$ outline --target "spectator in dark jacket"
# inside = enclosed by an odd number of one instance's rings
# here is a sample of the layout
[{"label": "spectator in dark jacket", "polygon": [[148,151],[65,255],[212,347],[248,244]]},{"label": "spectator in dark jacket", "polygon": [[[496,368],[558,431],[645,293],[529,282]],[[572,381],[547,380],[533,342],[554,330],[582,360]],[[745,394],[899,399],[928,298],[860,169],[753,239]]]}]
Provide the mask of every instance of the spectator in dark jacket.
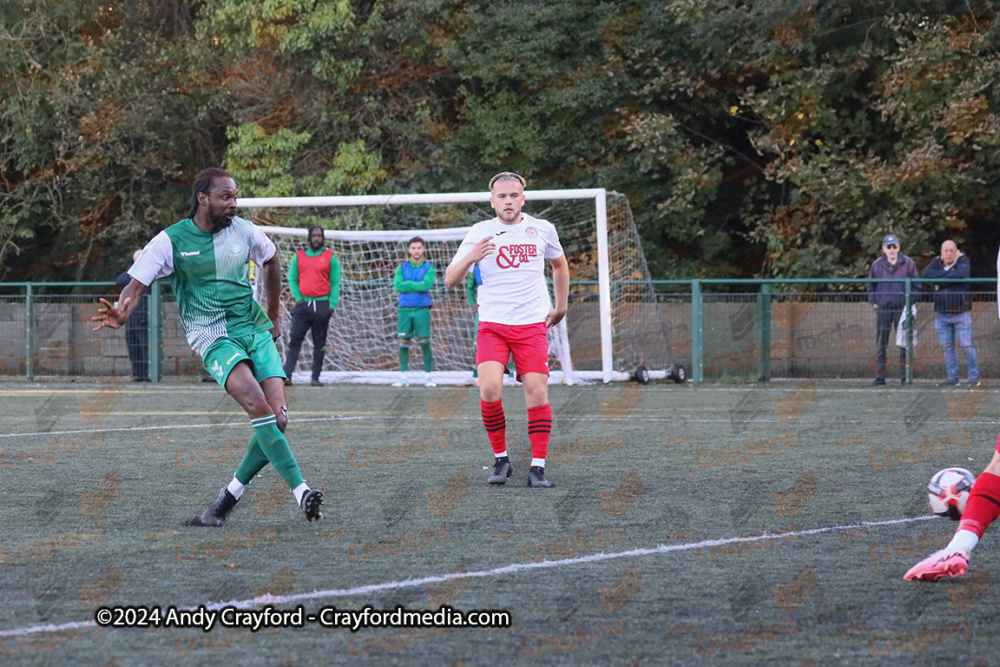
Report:
[{"label": "spectator in dark jacket", "polygon": [[[874,361],[875,385],[884,385],[886,369],[886,350],[890,334],[893,328],[898,326],[905,304],[905,278],[918,278],[919,274],[912,259],[900,252],[900,243],[897,236],[890,234],[884,237],[882,244],[884,256],[877,259],[871,265],[869,278],[874,280],[898,278],[899,282],[873,282],[868,284],[868,299],[876,314],[876,343],[877,351]],[[906,382],[905,367],[906,356],[905,348],[900,348],[899,369],[901,382]],[[919,284],[913,283],[910,290],[915,295],[919,290]]]},{"label": "spectator in dark jacket", "polygon": [[[148,287],[141,297],[141,301],[126,324],[126,342],[133,373],[133,382],[149,382],[148,353],[148,305],[150,289]],[[131,278],[126,270],[117,277],[116,285],[122,289],[130,283]],[[142,251],[138,249],[133,255],[133,262],[137,260]]]},{"label": "spectator in dark jacket", "polygon": [[[961,347],[968,367],[968,379],[970,386],[980,386],[976,352],[972,342],[970,283],[942,283],[934,285],[935,325],[946,363],[947,377],[939,386],[951,386],[959,384],[956,342]],[[967,257],[959,251],[953,241],[949,240],[942,243],[940,256],[936,257],[924,270],[922,277],[929,279],[969,279],[971,266]]]}]

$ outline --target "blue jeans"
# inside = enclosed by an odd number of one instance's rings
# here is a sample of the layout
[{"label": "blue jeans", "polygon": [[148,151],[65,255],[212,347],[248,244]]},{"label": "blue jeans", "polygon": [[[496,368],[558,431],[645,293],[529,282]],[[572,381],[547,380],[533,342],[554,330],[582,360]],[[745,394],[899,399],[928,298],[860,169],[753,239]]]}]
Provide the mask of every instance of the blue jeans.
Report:
[{"label": "blue jeans", "polygon": [[956,342],[963,352],[968,368],[968,378],[970,382],[978,379],[979,375],[976,352],[972,342],[972,325],[970,313],[966,312],[961,314],[951,315],[936,312],[935,327],[945,357],[948,381],[958,381],[958,366],[957,355],[955,350]]}]

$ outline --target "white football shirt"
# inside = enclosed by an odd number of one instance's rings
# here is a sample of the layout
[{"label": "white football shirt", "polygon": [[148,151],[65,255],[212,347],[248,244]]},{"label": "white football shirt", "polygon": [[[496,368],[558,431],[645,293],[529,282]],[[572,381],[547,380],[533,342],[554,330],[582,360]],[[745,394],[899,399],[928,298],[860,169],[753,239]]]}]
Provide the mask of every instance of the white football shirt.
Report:
[{"label": "white football shirt", "polygon": [[461,244],[452,263],[469,254],[481,239],[491,236],[497,251],[478,262],[482,283],[477,289],[479,321],[511,325],[520,325],[544,322],[549,310],[548,292],[544,275],[545,259],[555,259],[564,255],[555,226],[549,222],[522,213],[521,222],[511,225],[504,224],[497,218],[475,224]]}]

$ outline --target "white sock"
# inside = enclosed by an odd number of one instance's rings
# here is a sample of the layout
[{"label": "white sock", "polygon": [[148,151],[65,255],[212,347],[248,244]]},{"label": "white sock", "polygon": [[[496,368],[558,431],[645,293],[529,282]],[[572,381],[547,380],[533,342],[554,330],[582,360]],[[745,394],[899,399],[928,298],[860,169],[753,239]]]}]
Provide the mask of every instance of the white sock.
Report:
[{"label": "white sock", "polygon": [[504,452],[499,453],[495,453],[495,458],[498,459],[506,457],[508,457],[508,454],[506,450],[502,451]]},{"label": "white sock", "polygon": [[545,458],[532,458],[531,467],[540,467],[545,468]]},{"label": "white sock", "polygon": [[947,547],[948,550],[964,550],[971,551],[977,545],[979,538],[974,532],[967,530],[958,530]]},{"label": "white sock", "polygon": [[310,489],[304,481],[294,489],[292,491],[296,499],[296,503],[301,505],[301,499],[305,492]]},{"label": "white sock", "polygon": [[237,500],[240,499],[245,487],[234,475],[234,477],[227,487],[229,491]]}]

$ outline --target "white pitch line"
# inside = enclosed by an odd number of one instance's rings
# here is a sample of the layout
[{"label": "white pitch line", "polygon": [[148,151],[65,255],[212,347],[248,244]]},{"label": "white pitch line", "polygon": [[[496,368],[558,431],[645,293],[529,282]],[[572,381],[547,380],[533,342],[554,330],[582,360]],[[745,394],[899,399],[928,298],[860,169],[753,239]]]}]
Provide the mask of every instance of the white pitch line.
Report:
[{"label": "white pitch line", "polygon": [[[640,548],[622,552],[597,554],[560,560],[523,563],[516,563],[502,567],[465,573],[456,573],[372,584],[346,589],[332,589],[285,596],[270,596],[240,600],[206,603],[206,609],[215,610],[225,607],[252,608],[259,603],[280,604],[335,597],[348,597],[383,591],[424,586],[467,577],[490,577],[506,574],[624,558],[628,558],[732,544],[793,536],[800,537],[836,531],[901,524],[940,518],[935,515],[873,522],[861,522],[853,524],[744,537],[727,538],[675,545],[662,545],[652,548]],[[7,637],[25,636],[42,632],[54,632],[96,626],[94,620],[0,630],[0,638]],[[197,610],[198,605],[180,608],[186,610]]]},{"label": "white pitch line", "polygon": [[[236,426],[246,427],[249,421],[198,424],[84,429],[38,432],[8,433],[0,433],[0,438],[67,435],[90,433],[132,432],[159,430],[214,428]],[[556,422],[606,423],[610,425],[625,423],[668,423],[681,425],[696,424],[731,424],[733,419],[694,419],[681,417],[667,418],[629,417],[608,422],[602,418],[572,417],[557,417]],[[446,420],[419,416],[383,416],[373,415],[319,417],[313,418],[290,418],[289,424],[317,422],[357,421],[361,420],[384,419],[407,421],[436,422],[481,422],[481,417],[453,417]],[[855,425],[908,425],[907,420],[855,420],[838,419],[822,421],[799,420],[795,423],[799,426],[817,426],[850,424]],[[785,427],[785,423],[774,420],[736,420],[740,427],[751,425],[764,426],[768,425]],[[949,420],[925,420],[920,425],[944,425],[953,426],[956,422]],[[982,425],[995,426],[997,421],[985,419],[980,421],[968,421],[964,423],[975,426]],[[527,422],[527,418],[507,416],[506,422]]]},{"label": "white pitch line", "polygon": [[223,423],[188,425],[174,425],[131,427],[96,429],[86,429],[55,431],[0,434],[0,438],[39,436],[69,435],[83,433],[137,432],[139,431],[162,430],[207,428],[226,426],[245,426],[249,425],[249,421],[242,421],[235,423]]},{"label": "white pitch line", "polygon": [[[794,390],[801,380],[793,378],[780,379],[771,378],[770,386],[713,386],[710,381],[700,386],[688,382],[682,388],[668,382],[661,386],[646,385],[641,388],[644,393],[674,393],[685,390],[711,393],[787,393]],[[217,392],[219,385],[203,386],[188,384],[172,384],[162,383],[155,387],[138,387],[128,386],[122,389],[134,395],[143,395],[156,393],[189,392]],[[66,388],[54,388],[59,382],[15,389],[0,389],[0,396],[28,396],[32,394],[75,393],[92,393],[94,389]],[[859,386],[837,386],[820,381],[816,385],[817,392],[837,394],[848,393],[873,394],[876,390],[872,390],[870,379],[858,380],[865,383]],[[615,383],[607,386],[602,384],[566,386],[567,389],[578,390],[582,387],[592,387],[593,393],[609,393],[621,391],[625,383]],[[934,382],[917,380],[912,389],[901,390],[909,394],[914,394],[923,389],[939,392]],[[952,389],[944,389],[954,395],[968,391],[967,387],[959,385]],[[345,389],[350,392],[357,384],[339,383],[333,391]],[[391,389],[384,384],[367,384],[369,388]],[[456,384],[443,385],[450,388],[472,387],[468,385]],[[101,383],[95,383],[93,387],[99,387]]]}]

